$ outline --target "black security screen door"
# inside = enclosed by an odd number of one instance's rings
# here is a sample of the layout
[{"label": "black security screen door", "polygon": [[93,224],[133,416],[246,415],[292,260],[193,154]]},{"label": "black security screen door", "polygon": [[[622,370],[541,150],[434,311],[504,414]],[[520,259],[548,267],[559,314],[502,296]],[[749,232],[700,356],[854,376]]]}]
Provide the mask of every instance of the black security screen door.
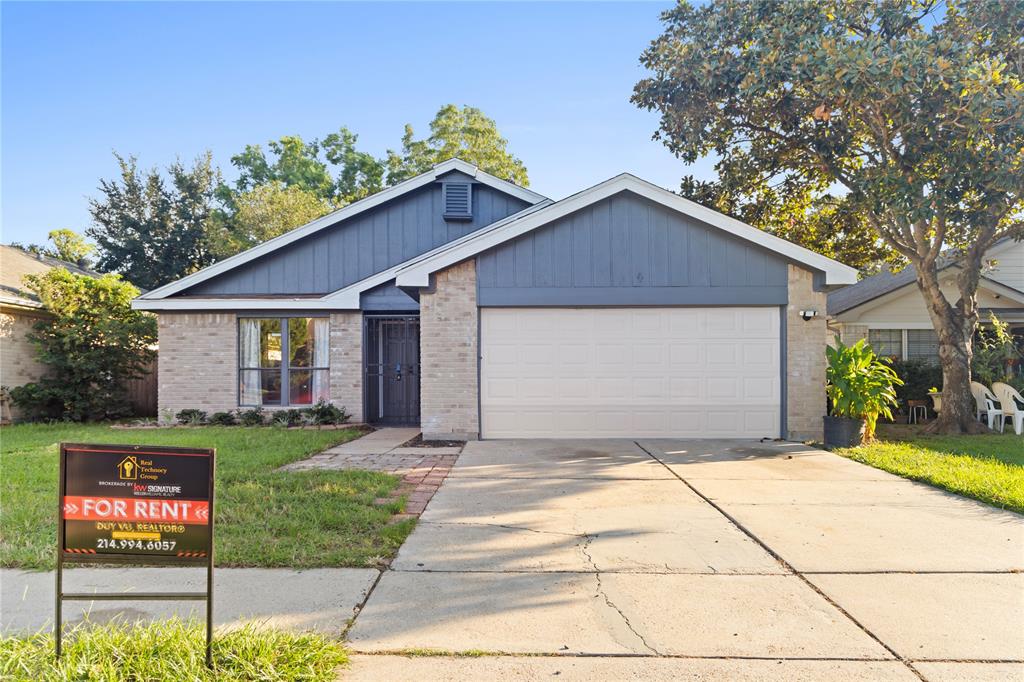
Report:
[{"label": "black security screen door", "polygon": [[407,316],[366,316],[365,321],[365,381],[366,413],[368,422],[392,425],[418,425],[420,416],[419,317]]}]

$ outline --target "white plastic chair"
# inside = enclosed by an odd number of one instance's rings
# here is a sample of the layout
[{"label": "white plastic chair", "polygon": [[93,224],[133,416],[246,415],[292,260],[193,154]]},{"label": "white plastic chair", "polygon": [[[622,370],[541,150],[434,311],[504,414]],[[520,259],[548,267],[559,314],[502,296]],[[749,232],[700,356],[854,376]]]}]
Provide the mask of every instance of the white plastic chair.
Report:
[{"label": "white plastic chair", "polygon": [[996,396],[985,386],[979,382],[971,381],[971,390],[976,403],[977,414],[977,418],[980,422],[982,415],[987,415],[987,423],[989,428],[993,430],[995,421],[998,419],[1001,428],[1003,423],[1003,415],[1002,411],[996,408],[995,404],[998,400]]},{"label": "white plastic chair", "polygon": [[1006,419],[1013,419],[1014,431],[1018,436],[1024,433],[1024,403],[1024,397],[1010,385],[998,382],[992,384],[992,389],[998,398],[1003,415],[1000,421],[1000,431],[1002,431]]}]

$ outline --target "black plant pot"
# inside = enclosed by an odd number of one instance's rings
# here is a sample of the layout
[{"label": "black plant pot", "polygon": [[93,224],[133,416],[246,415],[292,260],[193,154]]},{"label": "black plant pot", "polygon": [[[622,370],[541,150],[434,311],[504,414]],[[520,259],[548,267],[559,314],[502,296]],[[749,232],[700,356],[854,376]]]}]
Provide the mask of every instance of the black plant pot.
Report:
[{"label": "black plant pot", "polygon": [[855,447],[862,444],[865,436],[865,420],[841,417],[824,416],[824,438],[826,447]]}]

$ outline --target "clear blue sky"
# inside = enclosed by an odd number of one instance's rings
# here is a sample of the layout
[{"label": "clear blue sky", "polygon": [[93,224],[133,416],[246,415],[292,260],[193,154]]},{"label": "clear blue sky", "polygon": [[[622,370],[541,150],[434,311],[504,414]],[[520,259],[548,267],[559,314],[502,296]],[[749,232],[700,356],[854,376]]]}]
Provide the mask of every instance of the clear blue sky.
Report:
[{"label": "clear blue sky", "polygon": [[[421,134],[442,103],[477,105],[497,121],[511,148],[527,165],[533,189],[557,199],[625,170],[675,190],[687,167],[651,138],[658,118],[629,104],[632,87],[643,74],[637,57],[660,30],[659,14],[669,3],[384,4],[4,3],[2,10],[2,241],[43,242],[49,230],[65,227],[81,231],[89,224],[87,197],[97,195],[98,178],[115,176],[112,150],[136,155],[144,167],[164,166],[178,157],[189,160],[207,148],[229,179],[234,176],[228,159],[249,143],[262,143],[288,133],[319,138],[345,124],[360,136],[360,147],[377,155],[398,147],[404,123],[412,123]],[[695,171],[706,178],[711,168],[703,163]]]}]

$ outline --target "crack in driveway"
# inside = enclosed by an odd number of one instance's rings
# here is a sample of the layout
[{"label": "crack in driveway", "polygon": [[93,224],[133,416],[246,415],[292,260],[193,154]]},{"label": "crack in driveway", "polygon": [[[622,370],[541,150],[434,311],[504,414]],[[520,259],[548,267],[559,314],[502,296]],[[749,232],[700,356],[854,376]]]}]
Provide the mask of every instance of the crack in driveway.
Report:
[{"label": "crack in driveway", "polygon": [[589,551],[589,546],[597,536],[586,533],[582,534],[584,541],[579,547],[588,564],[593,567],[593,572],[596,579],[598,595],[602,597],[606,605],[615,611],[619,616],[627,628],[642,644],[647,650],[657,656],[661,655],[659,651],[649,644],[643,635],[638,632],[624,612],[611,600],[604,588],[602,580],[601,573]]}]

